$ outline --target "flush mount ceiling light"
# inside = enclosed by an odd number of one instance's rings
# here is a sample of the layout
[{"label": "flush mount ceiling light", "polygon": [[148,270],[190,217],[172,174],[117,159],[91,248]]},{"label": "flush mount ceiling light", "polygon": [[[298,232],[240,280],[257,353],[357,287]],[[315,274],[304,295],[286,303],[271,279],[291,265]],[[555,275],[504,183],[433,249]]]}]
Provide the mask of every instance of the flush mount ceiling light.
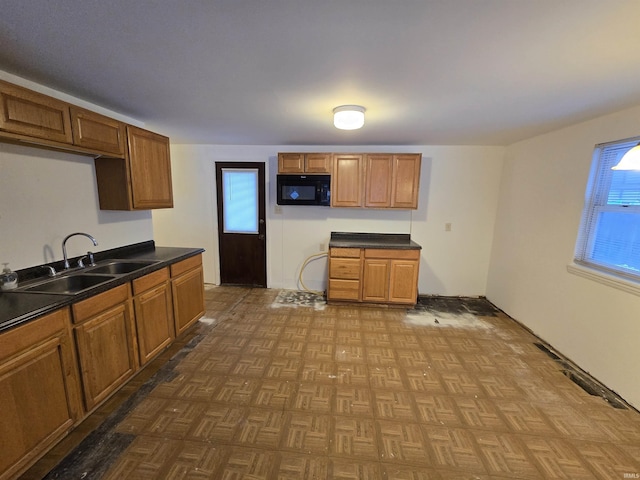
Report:
[{"label": "flush mount ceiling light", "polygon": [[334,126],[339,129],[348,130],[353,130],[361,128],[364,124],[364,116],[365,108],[357,105],[342,105],[333,109],[334,117]]},{"label": "flush mount ceiling light", "polygon": [[613,167],[612,166],[612,170],[640,170],[640,143],[626,152],[621,159],[618,164]]}]

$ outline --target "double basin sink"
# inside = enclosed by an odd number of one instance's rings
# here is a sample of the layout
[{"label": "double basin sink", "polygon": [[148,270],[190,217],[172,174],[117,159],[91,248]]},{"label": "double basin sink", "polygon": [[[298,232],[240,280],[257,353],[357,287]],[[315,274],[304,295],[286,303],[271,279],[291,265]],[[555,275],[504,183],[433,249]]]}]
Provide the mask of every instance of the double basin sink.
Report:
[{"label": "double basin sink", "polygon": [[110,281],[122,275],[126,275],[159,262],[146,260],[105,260],[92,267],[87,267],[80,270],[75,269],[71,272],[62,272],[51,278],[31,282],[15,290],[22,292],[73,295],[81,293]]}]

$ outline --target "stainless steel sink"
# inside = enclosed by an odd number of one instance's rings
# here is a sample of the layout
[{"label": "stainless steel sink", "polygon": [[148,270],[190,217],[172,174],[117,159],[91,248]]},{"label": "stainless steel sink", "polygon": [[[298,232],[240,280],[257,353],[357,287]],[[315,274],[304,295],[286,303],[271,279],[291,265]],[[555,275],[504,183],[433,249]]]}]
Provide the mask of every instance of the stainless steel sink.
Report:
[{"label": "stainless steel sink", "polygon": [[158,262],[152,261],[147,261],[139,260],[141,261],[127,260],[110,260],[106,263],[102,263],[95,267],[89,268],[85,270],[86,273],[97,274],[103,274],[120,275],[133,272]]},{"label": "stainless steel sink", "polygon": [[19,291],[35,293],[66,294],[66,295],[77,294],[111,280],[117,277],[110,275],[96,275],[74,274],[68,276],[50,279],[28,287],[19,288]]}]

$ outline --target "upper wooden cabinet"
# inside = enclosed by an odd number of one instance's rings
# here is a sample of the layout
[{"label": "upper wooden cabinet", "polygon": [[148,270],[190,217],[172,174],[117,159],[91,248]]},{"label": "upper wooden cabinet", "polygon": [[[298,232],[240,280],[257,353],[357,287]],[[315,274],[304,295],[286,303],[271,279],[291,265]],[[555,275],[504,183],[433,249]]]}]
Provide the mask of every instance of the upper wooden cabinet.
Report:
[{"label": "upper wooden cabinet", "polygon": [[332,207],[353,207],[413,209],[417,208],[418,202],[421,154],[384,154],[334,154],[331,187]]},{"label": "upper wooden cabinet", "polygon": [[363,203],[362,195],[363,187],[363,154],[333,154],[333,165],[331,181],[331,207],[361,207]]},{"label": "upper wooden cabinet", "polygon": [[0,141],[18,142],[35,146],[96,156],[95,162],[100,208],[107,210],[136,210],[173,207],[169,142],[167,137],[136,127],[42,94],[0,80]]},{"label": "upper wooden cabinet", "polygon": [[417,154],[366,154],[365,189],[365,207],[374,208],[389,208],[412,209],[417,208],[419,187],[421,156]]},{"label": "upper wooden cabinet", "polygon": [[134,209],[165,208],[173,207],[169,138],[137,127],[127,126],[127,133],[129,156],[129,164],[132,188],[132,201]]},{"label": "upper wooden cabinet", "polygon": [[126,129],[127,135],[127,150],[125,159],[111,158],[97,158],[95,162],[100,208],[108,210],[136,210],[173,207],[172,183],[169,144],[169,138],[140,128],[128,125]]},{"label": "upper wooden cabinet", "polygon": [[72,133],[69,104],[53,98],[0,80],[0,129],[14,134],[24,135],[40,139],[55,141],[72,144]]},{"label": "upper wooden cabinet", "polygon": [[73,144],[96,150],[114,154],[120,157],[124,157],[126,136],[124,123],[96,113],[78,107],[72,106],[70,109],[71,114],[73,138]]},{"label": "upper wooden cabinet", "polygon": [[389,154],[368,154],[365,160],[366,167],[365,168],[365,207],[374,208],[387,208],[391,206],[392,183],[393,155]]},{"label": "upper wooden cabinet", "polygon": [[416,209],[418,205],[421,158],[421,154],[401,154],[393,156],[391,188],[391,199],[390,208]]},{"label": "upper wooden cabinet", "polygon": [[284,174],[311,173],[330,173],[331,169],[331,163],[332,153],[279,153],[278,158],[278,173]]}]

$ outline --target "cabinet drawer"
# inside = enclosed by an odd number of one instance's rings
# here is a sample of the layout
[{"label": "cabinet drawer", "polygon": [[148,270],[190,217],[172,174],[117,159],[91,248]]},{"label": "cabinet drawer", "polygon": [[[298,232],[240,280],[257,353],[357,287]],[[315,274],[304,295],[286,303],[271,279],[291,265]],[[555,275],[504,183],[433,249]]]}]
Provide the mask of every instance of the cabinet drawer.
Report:
[{"label": "cabinet drawer", "polygon": [[332,247],[330,250],[330,256],[333,257],[359,258],[361,253],[361,248],[350,248]]},{"label": "cabinet drawer", "polygon": [[365,258],[375,258],[398,259],[416,260],[420,258],[420,250],[416,249],[412,249],[408,250],[404,249],[365,249]]},{"label": "cabinet drawer", "polygon": [[330,268],[329,277],[332,278],[339,279],[358,280],[360,277],[361,264],[360,259],[348,258],[331,258],[330,263]]},{"label": "cabinet drawer", "polygon": [[329,290],[330,300],[353,300],[358,301],[360,297],[360,282],[356,280],[349,280],[333,279],[329,278]]},{"label": "cabinet drawer", "polygon": [[150,289],[167,281],[169,277],[169,268],[164,268],[157,271],[136,279],[132,281],[133,286],[133,290],[134,296]]},{"label": "cabinet drawer", "polygon": [[86,300],[77,303],[72,306],[73,316],[73,323],[79,323],[109,308],[124,302],[130,297],[129,284],[124,284],[105,292],[94,296]]},{"label": "cabinet drawer", "polygon": [[174,277],[194,268],[196,268],[202,264],[202,255],[200,254],[171,265],[171,277]]}]

